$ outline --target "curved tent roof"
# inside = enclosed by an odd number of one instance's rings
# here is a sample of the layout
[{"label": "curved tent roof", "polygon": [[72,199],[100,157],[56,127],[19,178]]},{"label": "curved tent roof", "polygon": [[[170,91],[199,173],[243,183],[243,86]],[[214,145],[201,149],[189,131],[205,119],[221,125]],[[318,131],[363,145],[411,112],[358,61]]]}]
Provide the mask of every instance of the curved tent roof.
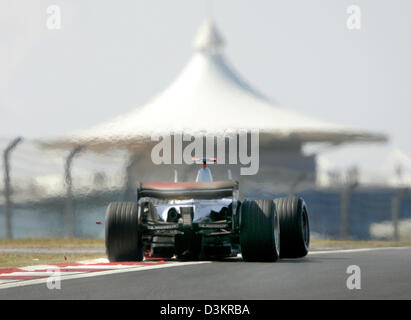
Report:
[{"label": "curved tent roof", "polygon": [[182,132],[193,135],[216,134],[231,131],[259,129],[268,139],[295,139],[305,142],[313,141],[338,143],[360,141],[386,141],[385,135],[352,129],[298,113],[270,101],[244,81],[234,70],[227,61],[222,52],[224,42],[212,21],[206,21],[202,26],[194,42],[195,52],[191,59],[174,82],[167,89],[147,103],[115,118],[85,130],[78,131],[55,143],[61,146],[77,143],[102,146],[115,145],[132,145],[142,141],[154,134],[164,134],[172,132]]}]

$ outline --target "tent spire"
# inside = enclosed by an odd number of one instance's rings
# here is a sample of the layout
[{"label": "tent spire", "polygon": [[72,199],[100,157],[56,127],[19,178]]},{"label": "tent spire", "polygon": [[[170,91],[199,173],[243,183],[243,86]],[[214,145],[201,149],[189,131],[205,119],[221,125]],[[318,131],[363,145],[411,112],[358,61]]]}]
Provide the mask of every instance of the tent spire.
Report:
[{"label": "tent spire", "polygon": [[220,53],[224,45],[224,41],[220,33],[217,29],[213,20],[208,19],[204,21],[199,30],[193,44],[195,49],[202,52],[212,54],[216,54]]}]

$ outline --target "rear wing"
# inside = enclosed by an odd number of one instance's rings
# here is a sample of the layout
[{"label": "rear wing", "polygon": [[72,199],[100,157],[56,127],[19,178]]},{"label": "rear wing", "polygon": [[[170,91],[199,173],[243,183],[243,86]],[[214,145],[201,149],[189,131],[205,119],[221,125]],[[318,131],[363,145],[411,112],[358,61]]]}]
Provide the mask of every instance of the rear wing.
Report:
[{"label": "rear wing", "polygon": [[234,192],[238,191],[239,182],[235,181],[214,181],[212,182],[145,182],[141,183],[137,191],[138,199],[145,197],[148,197],[167,200],[175,200],[198,199],[207,200],[226,198],[234,196]]}]

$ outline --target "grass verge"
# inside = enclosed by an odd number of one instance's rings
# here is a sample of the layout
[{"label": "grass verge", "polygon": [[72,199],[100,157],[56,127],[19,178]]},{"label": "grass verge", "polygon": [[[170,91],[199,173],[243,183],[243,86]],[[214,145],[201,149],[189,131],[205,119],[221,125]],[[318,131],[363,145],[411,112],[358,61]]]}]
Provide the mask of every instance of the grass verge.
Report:
[{"label": "grass verge", "polygon": [[64,249],[105,249],[104,240],[99,239],[79,238],[28,238],[26,239],[0,239],[0,248],[27,248],[28,250],[37,248],[42,249],[61,249],[62,253],[8,253],[0,252],[0,268],[19,267],[42,264],[49,264],[71,262],[100,258],[105,258],[105,253],[64,253]]},{"label": "grass verge", "polygon": [[105,257],[105,255],[99,254],[66,254],[68,255],[60,254],[18,254],[0,253],[0,268],[19,267],[34,265],[40,265],[61,263],[68,262],[75,262],[77,261],[93,259]]},{"label": "grass verge", "polygon": [[[31,265],[70,262],[100,258],[105,258],[105,254],[91,253],[65,254],[63,249],[61,254],[27,253],[0,253],[0,268],[15,267],[21,267]],[[57,248],[62,249],[66,248],[69,249],[73,248],[84,249],[100,249],[104,248],[104,240],[98,239],[76,238],[38,238],[34,239],[14,239],[12,240],[0,239],[0,248],[47,248],[52,249]],[[411,242],[374,241],[351,241],[329,240],[313,240],[311,243],[311,248],[354,248],[377,247],[388,247],[411,246]]]},{"label": "grass verge", "polygon": [[359,248],[382,247],[394,247],[411,246],[411,242],[407,241],[397,241],[399,242],[391,241],[365,241],[343,240],[314,240],[309,244],[313,248]]}]

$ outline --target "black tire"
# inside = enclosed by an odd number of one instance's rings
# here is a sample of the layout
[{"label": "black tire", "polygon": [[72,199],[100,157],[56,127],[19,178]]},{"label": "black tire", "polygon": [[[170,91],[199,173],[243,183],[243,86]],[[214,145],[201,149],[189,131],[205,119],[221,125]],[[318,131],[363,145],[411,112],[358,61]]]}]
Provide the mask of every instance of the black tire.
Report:
[{"label": "black tire", "polygon": [[280,219],[280,229],[281,257],[288,258],[300,258],[306,256],[309,250],[310,236],[308,214],[306,205],[303,199],[298,197],[289,197],[285,198],[279,198],[274,200],[275,205]]},{"label": "black tire", "polygon": [[106,251],[109,261],[113,262],[124,261],[143,261],[143,250],[141,234],[139,227],[139,212],[137,202],[113,202],[108,205],[106,215],[105,238]]},{"label": "black tire", "polygon": [[273,262],[278,260],[280,255],[280,234],[279,220],[272,200],[245,200],[241,206],[240,229],[240,241],[242,257],[246,261],[269,261]]}]

